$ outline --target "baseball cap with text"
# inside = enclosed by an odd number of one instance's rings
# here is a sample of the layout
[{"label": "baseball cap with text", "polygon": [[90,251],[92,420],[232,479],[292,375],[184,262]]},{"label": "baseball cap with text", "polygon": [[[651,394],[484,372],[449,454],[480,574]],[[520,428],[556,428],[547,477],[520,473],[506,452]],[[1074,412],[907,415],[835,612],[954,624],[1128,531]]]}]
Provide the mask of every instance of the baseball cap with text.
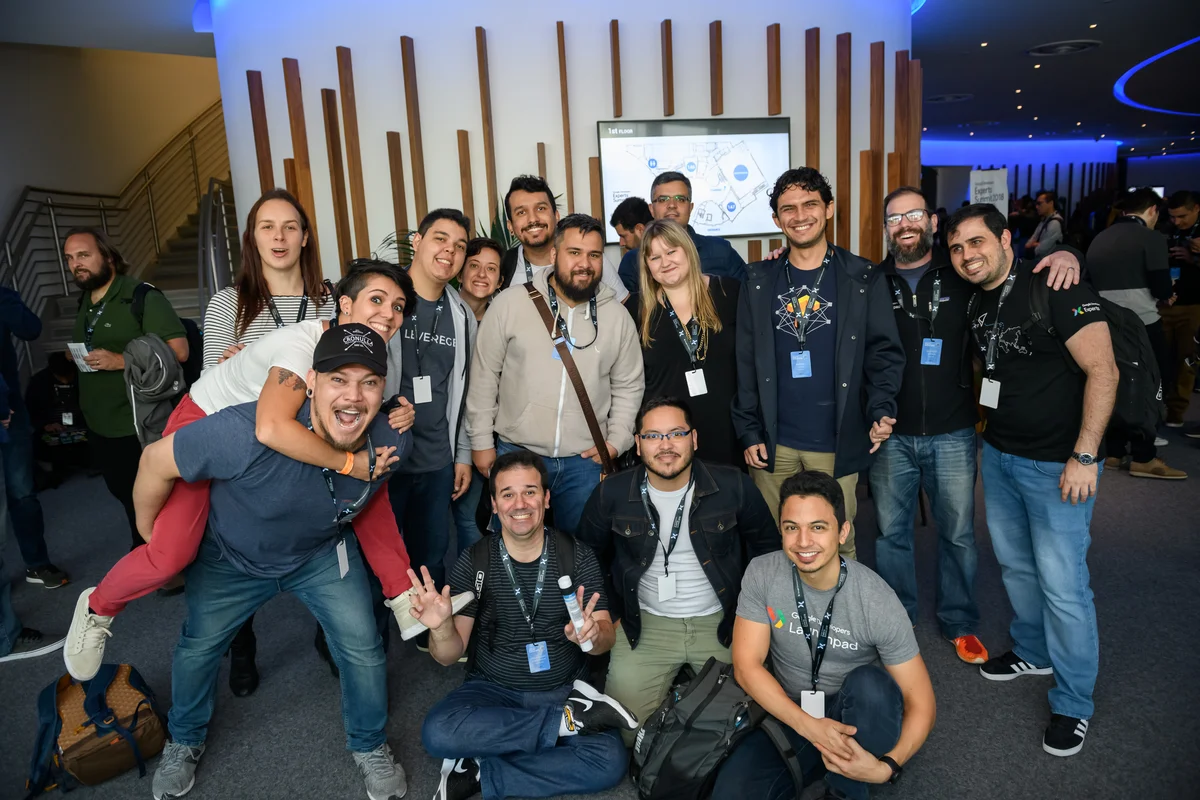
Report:
[{"label": "baseball cap with text", "polygon": [[387,376],[387,344],[380,334],[368,326],[358,323],[350,323],[330,327],[319,339],[313,355],[313,369],[318,373],[327,373],[348,365],[360,365],[383,377]]}]

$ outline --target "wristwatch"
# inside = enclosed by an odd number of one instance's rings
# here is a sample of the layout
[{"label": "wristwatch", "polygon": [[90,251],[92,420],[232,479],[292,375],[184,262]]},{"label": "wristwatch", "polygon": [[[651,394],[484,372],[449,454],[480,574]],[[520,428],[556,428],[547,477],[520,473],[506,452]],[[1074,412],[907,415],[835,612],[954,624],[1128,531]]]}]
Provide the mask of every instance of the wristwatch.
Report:
[{"label": "wristwatch", "polygon": [[1087,453],[1073,452],[1071,456],[1074,460],[1078,461],[1081,465],[1088,466],[1092,465],[1096,463],[1096,458],[1094,455]]},{"label": "wristwatch", "polygon": [[889,767],[893,773],[887,781],[888,785],[893,785],[897,784],[903,772],[902,768],[895,760],[885,754],[877,759]]}]

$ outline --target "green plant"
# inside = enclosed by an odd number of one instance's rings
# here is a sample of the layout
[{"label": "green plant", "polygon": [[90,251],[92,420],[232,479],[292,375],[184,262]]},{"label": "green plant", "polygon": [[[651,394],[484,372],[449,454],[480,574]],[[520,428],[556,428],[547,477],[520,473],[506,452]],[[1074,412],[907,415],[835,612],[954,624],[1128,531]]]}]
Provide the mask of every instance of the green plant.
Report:
[{"label": "green plant", "polygon": [[413,256],[413,250],[411,238],[414,232],[410,231],[390,232],[381,242],[378,250],[372,254],[373,258],[389,261],[406,267],[411,264]]},{"label": "green plant", "polygon": [[518,241],[509,231],[506,223],[504,209],[498,209],[496,215],[491,221],[490,230],[481,226],[477,235],[493,239],[501,245],[506,252],[519,245]]}]

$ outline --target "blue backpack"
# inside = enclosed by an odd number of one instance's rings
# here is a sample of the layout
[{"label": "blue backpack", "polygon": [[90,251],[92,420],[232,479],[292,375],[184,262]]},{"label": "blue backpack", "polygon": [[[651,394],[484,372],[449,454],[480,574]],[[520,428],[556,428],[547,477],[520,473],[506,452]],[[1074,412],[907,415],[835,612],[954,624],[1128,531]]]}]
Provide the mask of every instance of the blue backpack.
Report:
[{"label": "blue backpack", "polygon": [[166,739],[166,730],[152,691],[135,669],[127,664],[104,664],[92,681],[76,682],[65,674],[40,692],[38,702],[39,727],[26,786],[29,799],[56,788],[66,792],[79,785],[95,785],[137,767],[141,778],[146,775],[146,762],[161,752]]}]

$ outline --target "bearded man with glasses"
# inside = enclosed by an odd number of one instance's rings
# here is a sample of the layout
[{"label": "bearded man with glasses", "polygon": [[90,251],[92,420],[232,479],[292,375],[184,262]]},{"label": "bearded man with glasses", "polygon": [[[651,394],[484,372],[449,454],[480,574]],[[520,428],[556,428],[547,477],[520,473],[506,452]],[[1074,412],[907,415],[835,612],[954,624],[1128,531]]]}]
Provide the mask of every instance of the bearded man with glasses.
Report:
[{"label": "bearded man with glasses", "polygon": [[[620,623],[607,678],[606,692],[644,721],[662,701],[678,671],[685,664],[698,671],[710,657],[730,663],[733,625],[743,570],[751,558],[780,549],[779,531],[760,492],[746,474],[732,466],[705,463],[695,458],[699,444],[688,404],[680,399],[659,396],[644,403],[637,418],[635,439],[642,464],[609,477],[594,490],[585,507],[575,538],[596,550],[605,575],[612,618]],[[623,732],[627,745],[632,745],[635,732]]]}]

